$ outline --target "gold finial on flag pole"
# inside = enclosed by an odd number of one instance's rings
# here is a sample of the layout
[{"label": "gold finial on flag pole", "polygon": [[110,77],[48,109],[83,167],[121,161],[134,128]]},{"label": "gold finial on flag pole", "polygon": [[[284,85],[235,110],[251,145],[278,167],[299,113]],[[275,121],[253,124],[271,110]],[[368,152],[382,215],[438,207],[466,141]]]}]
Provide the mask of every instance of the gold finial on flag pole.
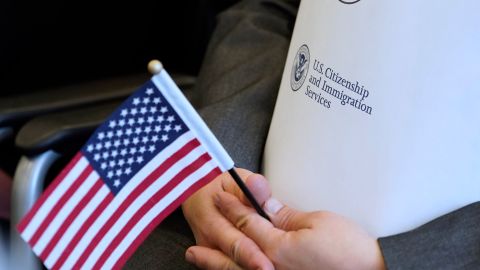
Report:
[{"label": "gold finial on flag pole", "polygon": [[148,71],[153,75],[160,73],[163,69],[163,67],[162,63],[158,60],[154,59],[155,60],[151,60],[148,64]]}]

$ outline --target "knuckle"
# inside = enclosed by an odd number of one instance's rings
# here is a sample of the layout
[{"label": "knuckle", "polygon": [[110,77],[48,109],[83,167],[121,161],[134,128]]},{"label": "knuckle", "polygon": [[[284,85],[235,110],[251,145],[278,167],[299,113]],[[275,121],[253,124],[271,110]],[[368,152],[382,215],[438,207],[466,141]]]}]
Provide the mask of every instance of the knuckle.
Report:
[{"label": "knuckle", "polygon": [[295,227],[294,221],[296,220],[295,217],[295,213],[292,211],[285,211],[281,216],[279,222],[278,220],[279,226],[279,227],[284,228],[290,228]]},{"label": "knuckle", "polygon": [[239,217],[235,224],[236,228],[238,228],[240,231],[245,232],[245,229],[249,226],[250,226],[253,221],[254,221],[256,213],[251,212],[249,213],[248,213]]},{"label": "knuckle", "polygon": [[229,247],[228,254],[229,257],[235,262],[245,263],[251,259],[250,255],[252,254],[252,250],[254,250],[254,244],[248,237],[244,236],[243,236],[233,241]]},{"label": "knuckle", "polygon": [[231,258],[235,261],[239,261],[240,258],[241,246],[243,239],[244,238],[240,238],[233,241],[234,242],[230,245],[229,254],[230,258]]}]

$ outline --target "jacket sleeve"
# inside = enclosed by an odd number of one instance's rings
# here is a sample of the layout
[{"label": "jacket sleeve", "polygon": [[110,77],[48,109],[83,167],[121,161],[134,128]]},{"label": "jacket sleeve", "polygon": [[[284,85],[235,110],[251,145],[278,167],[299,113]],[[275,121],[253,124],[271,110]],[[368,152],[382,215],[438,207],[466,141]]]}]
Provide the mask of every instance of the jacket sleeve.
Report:
[{"label": "jacket sleeve", "polygon": [[380,246],[388,269],[480,269],[480,203],[477,202],[438,218],[414,230],[404,233],[379,239]]}]

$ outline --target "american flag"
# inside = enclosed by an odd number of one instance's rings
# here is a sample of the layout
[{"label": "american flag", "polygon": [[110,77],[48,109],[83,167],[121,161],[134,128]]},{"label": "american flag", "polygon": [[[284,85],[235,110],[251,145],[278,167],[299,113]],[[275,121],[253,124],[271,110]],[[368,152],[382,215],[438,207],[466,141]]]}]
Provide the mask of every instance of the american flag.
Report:
[{"label": "american flag", "polygon": [[22,237],[48,269],[120,269],[150,232],[167,216],[192,194],[224,171],[233,168],[233,162],[166,72],[162,70],[123,103],[96,131],[74,158],[49,186],[27,214],[17,226]]}]

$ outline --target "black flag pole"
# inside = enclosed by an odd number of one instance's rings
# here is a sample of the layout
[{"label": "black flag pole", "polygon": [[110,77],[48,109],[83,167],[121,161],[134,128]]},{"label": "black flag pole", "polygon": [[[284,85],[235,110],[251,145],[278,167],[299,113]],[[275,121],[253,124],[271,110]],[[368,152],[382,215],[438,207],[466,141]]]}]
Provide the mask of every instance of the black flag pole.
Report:
[{"label": "black flag pole", "polygon": [[258,214],[269,221],[271,221],[268,216],[256,200],[253,195],[240,177],[235,170],[235,168],[233,168],[229,170],[228,171],[242,191],[252,206],[254,207]]}]

